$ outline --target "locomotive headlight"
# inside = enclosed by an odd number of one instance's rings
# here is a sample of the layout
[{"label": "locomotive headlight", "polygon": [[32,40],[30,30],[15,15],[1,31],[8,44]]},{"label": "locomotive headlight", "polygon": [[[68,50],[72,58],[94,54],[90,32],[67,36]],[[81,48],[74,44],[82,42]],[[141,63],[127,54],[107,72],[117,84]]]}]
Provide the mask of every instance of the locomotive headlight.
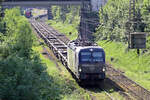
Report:
[{"label": "locomotive headlight", "polygon": [[91,53],[93,50],[94,49],[90,49]]},{"label": "locomotive headlight", "polygon": [[83,71],[81,70],[83,69],[79,68],[79,72]]},{"label": "locomotive headlight", "polygon": [[104,68],[101,70],[104,72],[107,70]]}]

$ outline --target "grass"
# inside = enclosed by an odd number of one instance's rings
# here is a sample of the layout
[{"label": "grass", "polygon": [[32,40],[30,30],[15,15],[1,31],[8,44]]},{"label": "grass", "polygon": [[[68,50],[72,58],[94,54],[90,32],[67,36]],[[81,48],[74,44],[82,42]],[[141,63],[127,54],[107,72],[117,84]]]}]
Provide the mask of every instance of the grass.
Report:
[{"label": "grass", "polygon": [[[146,53],[142,55],[138,56],[136,53],[136,50],[131,50],[128,52],[126,51],[127,45],[126,45],[122,43],[113,42],[99,41],[98,44],[103,47],[106,53],[106,60],[110,63],[116,68],[121,70],[121,71],[125,72],[126,77],[127,76],[138,83],[142,86],[150,90],[150,76],[149,78],[150,74],[150,54]],[[113,61],[110,60],[113,58]]]},{"label": "grass", "polygon": [[[52,84],[54,85],[51,87],[55,87],[61,91],[55,94],[58,95],[60,94],[61,95],[61,99],[64,100],[70,100],[68,99],[66,98],[69,98],[69,96],[73,96],[74,98],[78,98],[79,96],[80,95],[76,95],[72,92],[74,92],[74,90],[77,86],[76,82],[72,79],[71,78],[71,74],[70,76],[67,72],[66,74],[66,70],[61,71],[61,72],[58,70],[54,62],[48,59],[48,58],[41,54],[41,53],[43,50],[42,46],[38,45],[40,46],[36,46],[32,49],[37,52],[38,52],[42,61],[47,67],[47,71],[50,76],[52,76],[55,82],[53,82],[58,84],[56,85],[57,84]],[[62,68],[64,69],[64,66],[61,65]],[[76,100],[78,99],[69,99],[71,100]]]},{"label": "grass", "polygon": [[[58,30],[62,33],[66,35],[70,40],[75,40],[76,39],[78,35],[78,31],[77,30],[73,24],[66,24],[61,22],[57,22],[52,20],[49,20],[47,23],[51,26],[57,30]],[[73,34],[69,35],[69,33],[70,32]]]}]

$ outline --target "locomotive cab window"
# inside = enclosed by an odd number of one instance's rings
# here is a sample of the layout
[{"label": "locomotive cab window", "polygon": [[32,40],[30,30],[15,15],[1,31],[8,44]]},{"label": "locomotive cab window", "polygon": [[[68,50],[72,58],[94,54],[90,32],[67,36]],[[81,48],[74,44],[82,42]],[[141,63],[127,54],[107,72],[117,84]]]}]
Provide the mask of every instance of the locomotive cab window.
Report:
[{"label": "locomotive cab window", "polygon": [[81,52],[81,61],[84,62],[91,62],[92,61],[91,56],[91,52]]},{"label": "locomotive cab window", "polygon": [[104,61],[103,54],[102,52],[99,52],[95,51],[92,52],[88,51],[90,52],[85,51],[87,52],[82,51],[80,54],[80,62],[103,62]]},{"label": "locomotive cab window", "polygon": [[94,62],[98,62],[103,61],[102,52],[94,52],[92,53],[93,61]]}]

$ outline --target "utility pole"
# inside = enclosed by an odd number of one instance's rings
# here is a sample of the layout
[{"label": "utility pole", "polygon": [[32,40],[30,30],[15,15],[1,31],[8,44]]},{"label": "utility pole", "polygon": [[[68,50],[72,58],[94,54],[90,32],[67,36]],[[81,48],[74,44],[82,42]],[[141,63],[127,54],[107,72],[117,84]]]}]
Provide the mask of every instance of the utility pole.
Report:
[{"label": "utility pole", "polygon": [[91,2],[88,2],[88,3],[84,0],[82,0],[81,10],[80,15],[81,16],[80,19],[80,24],[78,34],[78,39],[77,37],[76,42],[78,45],[85,46],[95,45],[94,41],[93,43],[94,39],[94,36],[91,35],[95,32],[95,29],[99,21],[98,22],[96,17],[96,19],[94,19],[96,15],[95,12],[92,12],[92,6]]},{"label": "utility pole", "polygon": [[82,3],[80,15],[81,16],[80,19],[80,23],[79,32],[78,39],[83,42],[86,43],[84,42],[88,41],[88,36],[86,35],[89,35],[89,29],[87,21],[84,19],[87,19],[87,14],[90,13],[91,9],[90,6],[92,6],[84,2],[84,0],[82,0]]}]

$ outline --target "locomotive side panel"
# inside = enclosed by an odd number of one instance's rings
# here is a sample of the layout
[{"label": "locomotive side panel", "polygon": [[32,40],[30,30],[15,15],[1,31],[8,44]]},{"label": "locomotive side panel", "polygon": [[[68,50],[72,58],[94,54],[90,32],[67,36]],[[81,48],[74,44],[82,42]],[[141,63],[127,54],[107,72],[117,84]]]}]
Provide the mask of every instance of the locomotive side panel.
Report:
[{"label": "locomotive side panel", "polygon": [[76,65],[75,62],[75,51],[68,47],[67,46],[67,51],[68,55],[67,53],[68,59],[68,67],[72,70],[70,71],[75,72],[76,71],[75,66]]}]

